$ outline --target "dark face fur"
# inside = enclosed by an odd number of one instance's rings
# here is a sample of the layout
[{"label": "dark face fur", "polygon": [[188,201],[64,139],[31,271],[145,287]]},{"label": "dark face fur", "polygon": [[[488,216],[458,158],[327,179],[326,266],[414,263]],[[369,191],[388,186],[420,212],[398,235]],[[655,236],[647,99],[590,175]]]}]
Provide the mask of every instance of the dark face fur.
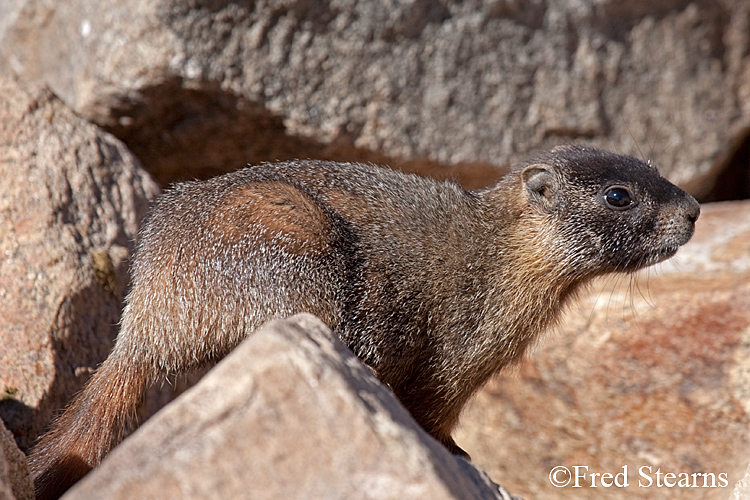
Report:
[{"label": "dark face fur", "polygon": [[557,148],[525,168],[524,177],[530,196],[541,204],[546,212],[555,219],[559,232],[566,243],[568,256],[575,263],[591,263],[590,272],[597,274],[612,272],[631,272],[667,259],[676,253],[677,249],[691,238],[701,208],[695,199],[662,177],[654,167],[633,158],[586,147],[573,146]]}]

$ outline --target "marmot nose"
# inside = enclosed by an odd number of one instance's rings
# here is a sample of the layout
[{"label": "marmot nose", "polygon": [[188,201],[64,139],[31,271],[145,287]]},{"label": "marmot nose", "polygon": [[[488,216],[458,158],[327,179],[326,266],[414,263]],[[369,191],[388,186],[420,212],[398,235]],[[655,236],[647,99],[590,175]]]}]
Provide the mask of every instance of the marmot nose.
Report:
[{"label": "marmot nose", "polygon": [[700,205],[692,196],[688,195],[687,200],[687,206],[684,207],[684,211],[685,215],[692,224],[695,224],[700,214]]}]

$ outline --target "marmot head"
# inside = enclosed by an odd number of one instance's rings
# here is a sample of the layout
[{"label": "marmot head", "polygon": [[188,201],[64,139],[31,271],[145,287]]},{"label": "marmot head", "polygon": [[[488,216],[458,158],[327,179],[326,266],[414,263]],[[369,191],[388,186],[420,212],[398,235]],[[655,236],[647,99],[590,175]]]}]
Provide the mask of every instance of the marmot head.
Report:
[{"label": "marmot head", "polygon": [[564,260],[566,268],[582,274],[596,275],[612,272],[631,272],[667,259],[676,253],[677,249],[691,238],[701,208],[694,198],[662,177],[654,167],[634,158],[583,146],[558,147],[526,164],[521,171],[521,177],[529,203],[529,209],[544,217],[546,224],[551,224],[557,229],[547,233],[546,244],[555,247],[550,249]]}]

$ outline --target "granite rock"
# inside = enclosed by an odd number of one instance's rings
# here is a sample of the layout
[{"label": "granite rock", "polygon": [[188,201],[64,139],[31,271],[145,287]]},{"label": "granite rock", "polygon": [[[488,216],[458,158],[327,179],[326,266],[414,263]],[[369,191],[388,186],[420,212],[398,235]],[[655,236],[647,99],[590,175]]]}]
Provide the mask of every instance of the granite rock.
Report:
[{"label": "granite rock", "polygon": [[[200,0],[136,0],[127,4],[113,0],[51,2],[43,0],[12,0],[0,5],[0,63],[30,81],[45,82],[80,114],[121,137],[163,184],[177,177],[207,176],[258,161],[302,157],[391,161],[465,166],[463,176],[471,181],[472,166],[506,167],[526,158],[532,150],[583,140],[605,149],[651,158],[670,178],[697,195],[706,195],[747,137],[750,120],[749,4],[743,0],[654,2],[610,0],[587,2],[410,0],[344,1],[270,0],[251,2]],[[750,193],[750,177],[741,180]]]},{"label": "granite rock", "polygon": [[6,429],[2,421],[0,419],[0,500],[34,500],[34,490],[27,464],[26,457],[17,446],[12,433]]},{"label": "granite rock", "polygon": [[393,499],[511,499],[507,492],[492,483],[483,472],[462,459],[450,455],[444,447],[423,431],[396,399],[320,320],[310,315],[301,315],[272,322],[255,332],[186,393],[159,412],[109,454],[99,466],[63,496],[66,500],[191,498],[200,499],[250,498],[257,499],[329,499],[342,498]]},{"label": "granite rock", "polygon": [[140,220],[145,214],[148,202],[158,191],[158,187],[120,141],[83,120],[45,89],[20,83],[13,78],[0,78],[0,193],[0,296],[3,306],[0,310],[0,416],[18,438],[22,448],[28,448],[49,421],[54,411],[61,409],[108,353],[117,330],[122,299],[127,281],[127,262]]}]

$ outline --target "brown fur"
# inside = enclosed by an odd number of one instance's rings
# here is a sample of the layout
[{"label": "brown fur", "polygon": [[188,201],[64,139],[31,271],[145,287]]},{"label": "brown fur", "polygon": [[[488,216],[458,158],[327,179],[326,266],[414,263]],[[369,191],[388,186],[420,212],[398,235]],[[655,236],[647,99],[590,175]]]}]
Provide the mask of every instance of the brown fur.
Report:
[{"label": "brown fur", "polygon": [[[285,248],[293,253],[301,253],[325,246],[325,235],[331,231],[325,212],[306,195],[287,183],[263,181],[241,186],[226,197],[225,203],[214,210],[212,217],[224,244],[238,241],[254,227],[265,227],[268,231],[265,235],[267,242],[273,244],[279,241],[278,235],[284,233],[290,237],[283,241]],[[226,217],[227,213],[233,214],[235,217]]]},{"label": "brown fur", "polygon": [[[32,452],[31,463],[40,498],[55,498],[101,460],[122,435],[145,388],[158,378],[215,362],[267,320],[303,312],[317,314],[389,386],[422,427],[455,453],[463,453],[450,436],[463,407],[472,395],[499,369],[520,359],[527,347],[558,318],[563,306],[590,280],[605,273],[634,271],[668,258],[690,238],[700,209],[694,199],[660,177],[654,168],[634,159],[582,146],[557,149],[519,167],[494,187],[470,193],[451,183],[441,183],[366,165],[308,161],[263,165],[203,182],[179,184],[160,199],[142,229],[134,262],[132,287],[123,316],[121,330],[111,356]],[[616,205],[624,195],[631,204]]]}]

